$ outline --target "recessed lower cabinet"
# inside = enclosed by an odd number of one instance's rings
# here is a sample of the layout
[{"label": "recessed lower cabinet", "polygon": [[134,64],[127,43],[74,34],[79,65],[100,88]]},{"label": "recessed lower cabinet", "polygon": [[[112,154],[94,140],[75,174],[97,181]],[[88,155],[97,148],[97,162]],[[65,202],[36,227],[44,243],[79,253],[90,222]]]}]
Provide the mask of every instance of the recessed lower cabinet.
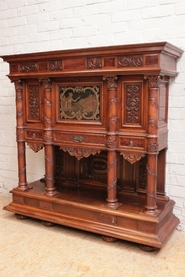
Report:
[{"label": "recessed lower cabinet", "polygon": [[[118,239],[130,241],[140,244],[144,250],[151,250],[157,248],[161,248],[179,223],[173,212],[175,202],[165,195],[165,176],[167,141],[168,95],[170,78],[177,76],[176,65],[177,59],[181,56],[182,50],[166,42],[151,43],[92,48],[3,56],[4,61],[9,63],[10,69],[9,78],[15,84],[16,104],[18,167],[19,184],[12,191],[12,202],[3,209],[16,213],[18,218],[30,217],[40,219],[48,226],[55,223],[100,234],[106,242]],[[26,143],[34,152],[45,151],[45,177],[28,185],[26,171]]]}]

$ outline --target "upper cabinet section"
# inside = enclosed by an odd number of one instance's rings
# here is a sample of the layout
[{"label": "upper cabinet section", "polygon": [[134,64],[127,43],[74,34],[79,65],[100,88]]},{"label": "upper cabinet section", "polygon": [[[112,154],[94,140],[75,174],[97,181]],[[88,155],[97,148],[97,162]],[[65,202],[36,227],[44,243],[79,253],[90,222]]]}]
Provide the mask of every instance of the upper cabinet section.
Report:
[{"label": "upper cabinet section", "polygon": [[[10,64],[10,72],[9,77],[12,81],[18,78],[24,79],[29,77],[32,78],[36,77],[38,78],[49,77],[47,78],[66,76],[79,76],[83,74],[83,76],[99,76],[107,74],[123,75],[134,74],[154,74],[170,76],[174,76],[177,74],[176,69],[176,61],[181,55],[183,51],[180,49],[166,42],[156,42],[154,43],[124,45],[92,48],[82,49],[66,50],[46,52],[38,53],[3,56],[2,58]],[[93,92],[93,96],[97,94]],[[89,89],[89,94],[92,94]],[[66,92],[65,98],[68,93]]]}]

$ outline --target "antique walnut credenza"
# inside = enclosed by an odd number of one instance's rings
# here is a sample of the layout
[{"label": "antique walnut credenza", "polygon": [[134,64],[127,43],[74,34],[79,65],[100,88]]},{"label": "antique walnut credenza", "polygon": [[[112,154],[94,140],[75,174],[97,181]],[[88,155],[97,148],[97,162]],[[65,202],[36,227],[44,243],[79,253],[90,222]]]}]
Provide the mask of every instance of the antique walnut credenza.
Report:
[{"label": "antique walnut credenza", "polygon": [[[176,68],[177,59],[181,56],[182,50],[166,42],[150,43],[81,49],[3,56],[3,60],[9,63],[10,69],[9,78],[15,84],[16,98],[16,114],[17,126],[16,130],[18,155],[18,170],[19,182],[17,187],[12,190],[12,202],[3,209],[16,213],[18,218],[30,217],[40,219],[48,226],[55,223],[101,234],[104,240],[111,241],[117,238],[142,244],[144,249],[161,248],[177,225],[179,221],[173,213],[174,201],[165,195],[165,160],[168,133],[167,126],[169,79],[177,75]],[[43,147],[45,155],[45,177],[28,185],[26,173],[26,143],[35,152],[39,152]]]}]

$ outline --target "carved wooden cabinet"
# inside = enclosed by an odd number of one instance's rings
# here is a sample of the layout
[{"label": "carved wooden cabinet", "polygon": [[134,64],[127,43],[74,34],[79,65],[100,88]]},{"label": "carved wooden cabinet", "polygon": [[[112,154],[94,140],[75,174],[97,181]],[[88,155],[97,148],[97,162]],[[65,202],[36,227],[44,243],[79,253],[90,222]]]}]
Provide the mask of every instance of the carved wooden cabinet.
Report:
[{"label": "carved wooden cabinet", "polygon": [[[174,201],[165,195],[165,160],[167,145],[168,90],[170,77],[176,77],[176,62],[182,53],[182,50],[166,42],[91,48],[5,56],[1,57],[9,63],[10,69],[9,78],[15,84],[16,100],[18,167],[19,182],[17,187],[12,190],[12,202],[3,209],[16,213],[18,217],[24,216],[38,218],[45,222],[64,225],[101,234],[106,241],[116,238],[135,242],[150,247],[161,248],[180,221],[173,214]],[[45,153],[45,177],[30,184],[27,183],[26,172],[26,162],[25,143],[36,153],[43,148]]]}]

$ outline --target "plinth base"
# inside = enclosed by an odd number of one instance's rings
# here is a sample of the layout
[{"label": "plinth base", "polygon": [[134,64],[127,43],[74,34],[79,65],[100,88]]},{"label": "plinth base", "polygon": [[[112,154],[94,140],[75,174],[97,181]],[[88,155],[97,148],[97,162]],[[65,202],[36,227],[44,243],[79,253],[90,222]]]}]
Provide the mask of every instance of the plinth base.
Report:
[{"label": "plinth base", "polygon": [[21,191],[15,188],[11,191],[13,198],[12,203],[4,207],[5,210],[24,216],[40,219],[41,221],[59,224],[100,234],[104,236],[133,242],[156,248],[161,248],[179,223],[179,221],[173,213],[173,207],[175,203],[173,200],[161,200],[157,201],[158,214],[154,216],[150,216],[143,212],[145,208],[145,195],[137,196],[137,201],[135,196],[125,196],[118,193],[118,201],[123,204],[117,209],[111,209],[106,206],[106,189],[93,186],[89,186],[85,185],[78,187],[75,184],[69,183],[57,185],[56,187],[59,194],[53,197],[45,195],[44,183],[37,181],[32,183],[33,189],[28,191]]}]

